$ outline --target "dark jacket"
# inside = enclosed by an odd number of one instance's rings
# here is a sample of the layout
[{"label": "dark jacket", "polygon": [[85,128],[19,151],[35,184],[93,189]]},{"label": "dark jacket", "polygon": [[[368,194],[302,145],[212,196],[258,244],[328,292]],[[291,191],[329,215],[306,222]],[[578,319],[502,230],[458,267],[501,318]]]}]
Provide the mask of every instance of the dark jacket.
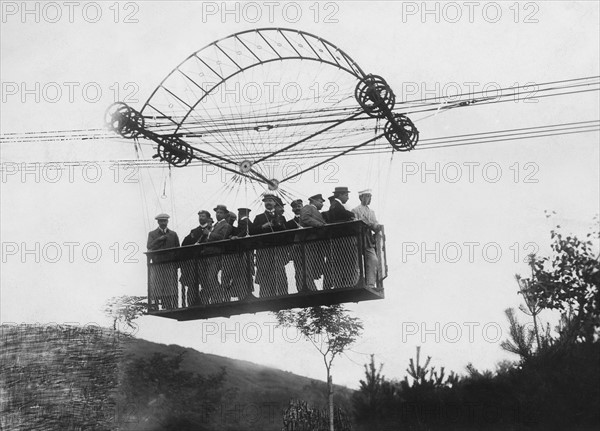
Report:
[{"label": "dark jacket", "polygon": [[285,224],[287,230],[296,229],[298,229],[300,226],[300,216],[295,216],[295,217],[287,221]]},{"label": "dark jacket", "polygon": [[[185,237],[181,245],[183,246],[194,245],[194,244],[206,242],[206,240],[208,235],[204,233],[204,229],[200,226],[199,226],[191,230],[190,234]],[[210,226],[208,223],[207,226],[210,231]]]},{"label": "dark jacket", "polygon": [[179,238],[175,232],[167,228],[166,231],[166,235],[158,228],[148,233],[147,250],[152,251],[159,250],[168,248],[179,247],[180,245]]},{"label": "dark jacket", "polygon": [[354,213],[345,209],[343,205],[337,200],[333,200],[330,206],[328,213],[328,223],[333,223],[350,221],[354,219],[355,217]]},{"label": "dark jacket", "polygon": [[[251,227],[251,234],[254,235],[265,233],[269,233],[286,230],[286,219],[282,216],[278,217],[269,213],[265,211],[261,214],[257,215],[254,220]],[[271,222],[271,226],[267,226],[265,229],[261,226],[268,222]]]},{"label": "dark jacket", "polygon": [[249,218],[244,218],[238,221],[238,226],[233,228],[232,236],[240,237],[245,237],[249,235],[250,235],[252,224]]}]

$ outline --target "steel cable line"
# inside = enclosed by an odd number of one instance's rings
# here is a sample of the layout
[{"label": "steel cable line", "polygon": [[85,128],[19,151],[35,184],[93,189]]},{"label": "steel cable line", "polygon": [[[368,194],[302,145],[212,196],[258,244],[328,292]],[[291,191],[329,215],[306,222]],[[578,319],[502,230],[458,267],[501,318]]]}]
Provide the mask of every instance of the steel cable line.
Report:
[{"label": "steel cable line", "polygon": [[[456,135],[422,139],[422,145],[414,149],[442,148],[450,146],[476,144],[492,142],[562,135],[577,133],[597,132],[600,128],[600,120],[591,120],[587,121],[575,122],[503,130]],[[121,164],[139,167],[164,167],[164,163],[155,159],[111,159],[102,161],[56,161],[42,162],[46,165],[84,166],[91,164]],[[357,155],[390,152],[390,148],[388,142],[380,142],[357,150]],[[283,157],[277,160],[296,160],[300,157],[309,158],[318,156],[313,156],[314,151],[290,150],[291,155],[287,158]],[[348,150],[348,147],[339,146],[330,148],[326,152],[320,151],[318,157],[334,155],[338,150]],[[204,162],[194,161],[188,166],[201,166]],[[5,163],[40,163],[40,162],[12,162]],[[259,156],[267,152],[261,152],[253,154]],[[347,154],[354,154],[353,151]]]},{"label": "steel cable line", "polygon": [[[406,114],[425,112],[437,109],[452,109],[458,107],[504,102],[501,98],[507,99],[515,96],[514,91],[523,88],[530,88],[535,85],[545,85],[594,79],[598,82],[539,89],[535,92],[554,91],[592,85],[600,85],[599,77],[588,77],[537,84],[528,84],[523,86],[500,88],[493,91],[511,90],[513,93],[495,96],[487,96],[481,100],[477,99],[447,102],[428,103],[415,106],[408,110],[402,110]],[[63,131],[15,132],[0,134],[0,143],[6,144],[11,143],[36,142],[42,142],[50,140],[100,139],[110,136],[110,132],[100,129],[75,129]],[[293,117],[284,117],[290,113],[282,114],[278,122],[301,120],[303,115],[307,118],[320,118],[317,122],[306,121],[291,125],[300,126],[338,121],[337,119],[321,120],[325,116],[333,116],[336,111],[345,114],[349,111],[356,111],[356,106],[350,107],[324,109],[311,111],[292,111]],[[574,94],[600,90],[600,88],[593,88],[585,90],[564,92],[560,93],[539,95],[538,98]],[[409,101],[398,102],[397,105],[408,105],[424,101],[439,101],[445,97],[435,97]],[[231,131],[231,122],[225,123],[231,119],[225,118],[211,121],[215,125],[226,124]],[[481,91],[477,92],[459,94],[453,97],[471,96],[485,93]],[[192,126],[196,123],[186,124],[186,130],[193,134]],[[248,121],[254,117],[241,117],[241,124]],[[371,119],[367,115],[354,119],[359,120]],[[268,115],[270,119],[277,117],[277,113]],[[331,111],[331,115],[323,115],[323,112]],[[213,133],[218,133],[219,129],[209,131]],[[397,106],[395,111],[401,111]],[[207,124],[204,119],[201,124]],[[261,119],[261,115],[254,118]],[[428,107],[430,109],[418,109]],[[90,132],[95,133],[90,136]]]}]

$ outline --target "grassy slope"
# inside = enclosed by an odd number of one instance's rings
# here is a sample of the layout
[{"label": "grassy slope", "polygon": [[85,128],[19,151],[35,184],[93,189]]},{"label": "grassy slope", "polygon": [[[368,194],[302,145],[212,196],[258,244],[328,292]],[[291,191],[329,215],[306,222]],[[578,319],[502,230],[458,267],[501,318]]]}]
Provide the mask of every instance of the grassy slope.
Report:
[{"label": "grassy slope", "polygon": [[[125,426],[116,422],[126,408],[111,401],[117,390],[117,368],[136,357],[149,358],[155,352],[171,355],[186,352],[182,368],[203,375],[216,373],[224,366],[227,371],[226,386],[236,390],[217,411],[213,417],[219,430],[281,430],[281,412],[291,398],[303,399],[314,405],[323,406],[326,400],[326,383],[249,362],[204,353],[174,345],[164,345],[138,339],[128,339],[121,336],[115,337],[113,331],[92,328],[21,326],[12,328],[2,327],[0,334],[0,417],[0,429],[23,430],[67,430],[90,426],[90,420],[99,425],[98,429],[122,429],[141,430],[160,429],[153,423],[136,421]],[[336,387],[336,402],[342,406],[348,406],[352,391],[343,387]],[[150,411],[153,406],[145,406]]]},{"label": "grassy slope", "polygon": [[[226,404],[220,406],[215,414],[216,422],[225,429],[264,430],[280,430],[282,426],[281,413],[291,398],[304,400],[315,406],[326,406],[326,382],[308,378],[250,362],[199,352],[193,349],[174,345],[159,344],[139,339],[134,339],[125,346],[125,353],[137,357],[149,357],[155,352],[171,355],[185,353],[182,369],[205,375],[217,373],[224,366],[227,372],[226,386],[236,390],[234,397],[229,398]],[[335,403],[348,409],[350,405],[350,398],[353,391],[345,387],[335,386]]]}]

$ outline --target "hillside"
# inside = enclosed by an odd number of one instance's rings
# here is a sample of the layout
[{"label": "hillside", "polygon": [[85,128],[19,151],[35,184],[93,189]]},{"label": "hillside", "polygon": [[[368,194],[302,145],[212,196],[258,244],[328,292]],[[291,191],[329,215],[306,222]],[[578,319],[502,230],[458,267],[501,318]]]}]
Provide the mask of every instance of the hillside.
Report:
[{"label": "hillside", "polygon": [[[184,425],[169,425],[174,417],[194,417],[203,424],[192,429],[229,430],[281,430],[281,413],[291,398],[301,399],[320,407],[326,403],[326,383],[254,363],[204,353],[174,345],[165,345],[128,337],[106,329],[94,327],[81,328],[65,326],[44,327],[29,325],[9,327],[3,326],[0,341],[0,412],[2,417],[0,429],[27,430],[113,429],[137,431],[176,429],[183,431]],[[352,390],[336,386],[336,403],[348,408]],[[163,420],[163,415],[170,415],[170,420]]]}]

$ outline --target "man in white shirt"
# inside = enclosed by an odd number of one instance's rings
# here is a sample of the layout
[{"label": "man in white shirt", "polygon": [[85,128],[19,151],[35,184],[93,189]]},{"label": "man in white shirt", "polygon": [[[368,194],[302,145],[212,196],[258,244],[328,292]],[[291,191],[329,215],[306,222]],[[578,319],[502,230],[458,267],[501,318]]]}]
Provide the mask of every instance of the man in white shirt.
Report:
[{"label": "man in white shirt", "polygon": [[381,226],[378,222],[374,212],[368,205],[371,203],[372,193],[370,188],[359,192],[359,197],[361,204],[352,210],[357,220],[361,220],[367,224],[369,228],[366,238],[365,245],[365,260],[366,284],[368,288],[376,289],[377,285],[376,280],[379,263],[376,251],[376,236],[381,229]]}]

